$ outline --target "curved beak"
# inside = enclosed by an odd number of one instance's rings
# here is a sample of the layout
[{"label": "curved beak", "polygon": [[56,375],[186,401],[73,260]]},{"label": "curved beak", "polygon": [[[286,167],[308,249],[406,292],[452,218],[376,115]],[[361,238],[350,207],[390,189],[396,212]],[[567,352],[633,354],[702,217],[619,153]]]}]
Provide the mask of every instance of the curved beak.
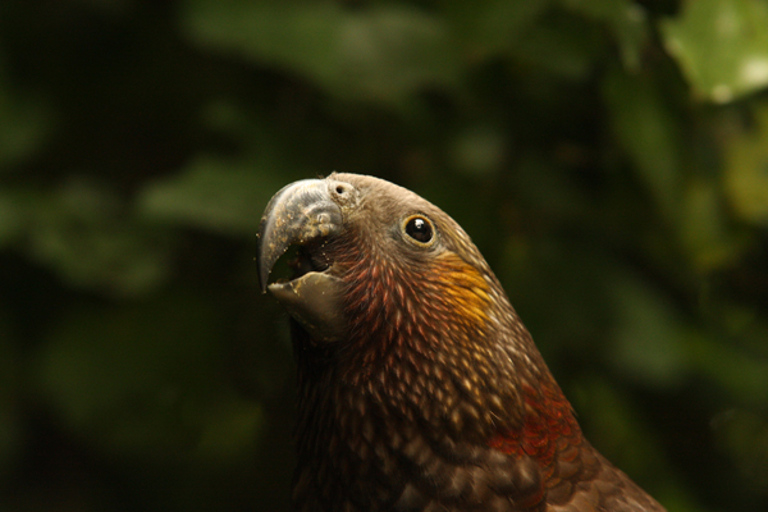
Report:
[{"label": "curved beak", "polygon": [[343,219],[340,207],[331,197],[328,181],[315,179],[298,181],[283,188],[270,200],[262,217],[259,227],[257,260],[260,284],[263,292],[268,289],[296,321],[300,323],[315,341],[333,341],[340,337],[345,323],[342,299],[342,280],[326,270],[311,269],[292,280],[269,284],[268,280],[272,269],[279,258],[293,245],[306,246],[311,253],[311,247],[317,247],[322,240],[337,234],[342,230]]}]

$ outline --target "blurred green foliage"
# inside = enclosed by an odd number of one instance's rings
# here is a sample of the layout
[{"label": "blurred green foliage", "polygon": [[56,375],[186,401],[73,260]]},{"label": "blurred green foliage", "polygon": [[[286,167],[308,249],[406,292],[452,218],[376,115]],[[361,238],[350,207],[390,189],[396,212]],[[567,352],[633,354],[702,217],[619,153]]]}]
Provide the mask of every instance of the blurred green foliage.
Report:
[{"label": "blurred green foliage", "polygon": [[761,0],[491,0],[465,1],[53,0],[0,2],[0,509],[9,511],[286,510],[292,462],[293,368],[284,315],[270,299],[259,295],[253,260],[257,224],[267,200],[282,184],[339,170],[379,175],[415,190],[454,216],[471,234],[495,269],[575,408],[591,441],[673,511],[762,511],[768,509],[768,91],[768,4]]}]

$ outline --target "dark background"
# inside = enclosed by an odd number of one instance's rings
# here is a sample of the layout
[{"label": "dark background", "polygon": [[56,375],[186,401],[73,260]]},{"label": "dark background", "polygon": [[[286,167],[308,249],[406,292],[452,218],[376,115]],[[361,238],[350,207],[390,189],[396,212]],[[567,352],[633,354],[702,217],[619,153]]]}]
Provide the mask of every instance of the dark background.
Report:
[{"label": "dark background", "polygon": [[213,0],[3,0],[0,4],[0,511],[189,511],[286,510],[292,462],[294,371],[284,312],[258,290],[254,260],[257,222],[269,197],[287,182],[339,170],[373,174],[409,187],[452,214],[471,234],[501,279],[596,446],[673,511],[768,511],[768,30],[768,4],[761,0],[632,1],[628,0],[277,1]]}]

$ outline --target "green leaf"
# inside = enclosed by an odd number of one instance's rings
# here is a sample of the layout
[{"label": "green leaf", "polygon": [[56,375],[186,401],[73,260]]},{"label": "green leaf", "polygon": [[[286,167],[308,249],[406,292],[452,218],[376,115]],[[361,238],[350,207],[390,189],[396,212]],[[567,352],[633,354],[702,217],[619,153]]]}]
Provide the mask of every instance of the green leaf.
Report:
[{"label": "green leaf", "polygon": [[483,59],[508,50],[521,40],[544,12],[551,7],[551,1],[543,0],[533,2],[526,0],[482,0],[471,2],[463,0],[453,0],[442,3],[443,11],[447,20],[467,55],[472,60]]},{"label": "green leaf", "polygon": [[0,55],[0,121],[0,172],[7,165],[15,163],[27,157],[40,147],[50,133],[53,122],[53,117],[47,102],[40,98],[12,90],[4,72],[2,60]]},{"label": "green leaf", "polygon": [[613,354],[611,359],[624,374],[632,376],[648,385],[662,388],[674,386],[685,380],[690,370],[683,341],[691,335],[690,329],[683,323],[667,298],[649,286],[633,276],[617,274],[610,282],[615,299],[613,303],[617,322],[615,328]]},{"label": "green leaf", "polygon": [[258,2],[239,0],[224,0],[217,2],[188,0],[183,7],[182,25],[188,36],[202,45],[240,54],[252,62],[271,65],[301,74],[333,95],[344,98],[351,97],[381,101],[398,101],[425,86],[454,84],[458,69],[446,27],[437,19],[420,10],[403,5],[383,4],[354,9],[344,8],[339,2]]},{"label": "green leaf", "polygon": [[539,22],[530,26],[524,37],[518,41],[509,51],[517,62],[542,69],[556,76],[573,81],[584,81],[588,79],[594,62],[604,41],[602,35],[593,25],[574,17],[545,18]]},{"label": "green leaf", "polygon": [[759,488],[768,488],[768,418],[765,414],[761,415],[751,411],[736,408],[724,411],[716,416],[712,421],[713,431],[718,443],[733,460],[735,467],[739,469],[742,477],[750,481]]},{"label": "green leaf", "polygon": [[258,438],[257,434],[264,420],[262,408],[256,403],[240,399],[234,396],[225,396],[224,399],[208,405],[204,411],[200,423],[200,433],[195,449],[195,456],[205,462],[230,460],[245,457],[254,452]]},{"label": "green leaf", "polygon": [[732,403],[739,403],[751,406],[759,407],[768,402],[768,360],[751,351],[739,347],[727,340],[701,336],[685,338],[686,352],[691,369],[700,375],[717,384],[719,388],[730,393]]},{"label": "green leaf", "polygon": [[265,169],[262,161],[240,160],[230,161],[214,156],[200,156],[178,175],[156,181],[148,185],[140,194],[137,201],[137,210],[140,215],[153,221],[179,223],[233,236],[253,236],[257,230],[262,211],[272,194],[290,181],[290,177],[279,177]]},{"label": "green leaf", "polygon": [[610,119],[619,143],[632,159],[640,179],[644,182],[660,208],[670,220],[675,219],[681,192],[682,148],[681,128],[678,124],[675,116],[666,105],[654,82],[644,75],[631,75],[615,67],[604,79],[602,92],[609,110]]},{"label": "green leaf", "polygon": [[574,402],[578,404],[578,412],[588,419],[582,421],[589,425],[591,438],[597,445],[600,451],[612,460],[621,462],[621,466],[631,474],[648,474],[658,471],[669,472],[662,462],[664,458],[663,451],[636,413],[628,396],[622,396],[622,390],[610,382],[595,376],[578,380],[574,388]]},{"label": "green leaf", "polygon": [[166,244],[154,233],[121,214],[118,198],[104,189],[86,181],[74,179],[56,190],[42,193],[28,192],[25,213],[29,218],[27,225],[30,255],[53,269],[74,286],[93,288],[116,295],[139,295],[155,288],[166,276]]},{"label": "green leaf", "polygon": [[485,125],[466,126],[464,131],[458,134],[451,145],[452,155],[452,163],[456,168],[469,174],[489,176],[500,168],[505,154],[505,141],[502,132],[496,127]]},{"label": "green leaf", "polygon": [[744,221],[763,226],[768,226],[768,104],[764,104],[755,110],[754,123],[749,129],[740,129],[729,134],[725,141],[724,158],[725,191],[736,214]]},{"label": "green leaf", "polygon": [[683,13],[677,18],[663,21],[660,28],[667,49],[677,60],[694,89],[702,96],[717,103],[726,103],[768,86],[768,3],[763,0],[689,0],[684,3]]},{"label": "green leaf", "polygon": [[641,54],[649,38],[649,30],[646,12],[643,7],[631,0],[560,0],[563,5],[592,19],[599,21],[608,25],[617,41],[621,52],[623,62],[626,68],[636,71],[640,69]]},{"label": "green leaf", "polygon": [[36,375],[42,394],[71,430],[107,453],[162,461],[166,457],[205,461],[238,458],[252,451],[262,419],[259,404],[243,400],[221,377],[223,364],[220,344],[222,324],[215,305],[198,293],[188,291],[158,296],[152,300],[116,308],[71,309],[36,353]]},{"label": "green leaf", "polygon": [[701,177],[695,177],[688,180],[684,188],[680,205],[680,214],[677,232],[683,247],[686,251],[693,268],[705,275],[734,263],[745,249],[745,244],[736,236],[729,226],[720,191],[721,184],[718,180]]},{"label": "green leaf", "polygon": [[21,448],[21,424],[16,405],[19,401],[19,392],[21,384],[21,361],[13,345],[14,340],[11,334],[10,324],[4,308],[0,307],[0,474],[4,473],[5,469],[10,467],[14,458]]},{"label": "green leaf", "polygon": [[0,190],[0,247],[6,244],[13,242],[16,237],[22,233],[27,223],[26,209],[24,205],[24,193],[15,188],[4,188]]},{"label": "green leaf", "polygon": [[615,299],[613,303],[617,320],[615,328],[615,343],[611,359],[623,373],[643,381],[650,386],[671,387],[684,382],[694,375],[704,378],[729,394],[731,402],[754,406],[768,402],[768,362],[756,352],[745,349],[718,337],[715,333],[687,321],[665,296],[649,285],[632,276],[618,274],[611,282]]}]

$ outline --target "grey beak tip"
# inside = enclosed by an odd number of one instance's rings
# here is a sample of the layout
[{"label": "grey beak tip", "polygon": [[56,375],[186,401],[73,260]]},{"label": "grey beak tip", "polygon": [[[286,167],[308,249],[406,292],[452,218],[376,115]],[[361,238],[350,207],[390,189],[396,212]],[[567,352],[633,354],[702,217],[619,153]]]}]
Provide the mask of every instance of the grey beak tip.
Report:
[{"label": "grey beak tip", "polygon": [[259,271],[259,286],[261,290],[262,294],[265,294],[267,290],[268,284],[268,277],[270,272],[268,271],[264,272],[264,269],[260,268]]},{"label": "grey beak tip", "polygon": [[262,292],[265,293],[269,285],[268,281],[272,268],[280,257],[286,252],[291,245],[303,244],[310,240],[331,234],[340,228],[342,221],[340,207],[331,199],[327,180],[302,180],[288,185],[276,193],[268,204],[262,217],[257,236],[257,255],[258,275]]}]

